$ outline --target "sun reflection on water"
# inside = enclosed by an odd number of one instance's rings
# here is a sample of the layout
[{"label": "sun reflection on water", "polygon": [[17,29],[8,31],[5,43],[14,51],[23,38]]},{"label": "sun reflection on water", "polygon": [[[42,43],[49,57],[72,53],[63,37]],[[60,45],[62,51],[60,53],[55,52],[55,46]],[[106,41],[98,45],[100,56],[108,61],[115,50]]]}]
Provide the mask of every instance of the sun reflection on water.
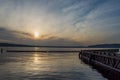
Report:
[{"label": "sun reflection on water", "polygon": [[33,56],[33,62],[36,63],[40,63],[40,58],[38,54],[36,52]]},{"label": "sun reflection on water", "polygon": [[[24,63],[26,65],[24,66],[23,66],[25,71],[28,73],[32,74],[35,75],[33,74],[38,74],[42,72],[42,73],[48,71],[46,72],[58,70],[56,69],[56,64],[57,64],[55,60],[55,63],[51,57],[53,56],[49,57],[50,55],[46,53],[34,52],[30,54],[27,56],[29,56]],[[55,66],[53,66],[54,64]]]},{"label": "sun reflection on water", "polygon": [[26,71],[27,69],[27,73],[28,72],[41,71],[42,69],[40,65],[43,64],[41,58],[40,54],[36,52],[35,52],[33,53],[32,53],[25,63],[26,63],[25,68]]}]

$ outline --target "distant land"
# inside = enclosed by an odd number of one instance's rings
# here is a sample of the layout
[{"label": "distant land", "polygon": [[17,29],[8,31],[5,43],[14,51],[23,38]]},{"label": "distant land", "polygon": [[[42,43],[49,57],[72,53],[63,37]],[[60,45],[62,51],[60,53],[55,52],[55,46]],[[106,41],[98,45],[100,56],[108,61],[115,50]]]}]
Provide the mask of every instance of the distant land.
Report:
[{"label": "distant land", "polygon": [[89,48],[120,48],[120,44],[99,44],[95,45],[91,45],[87,47]]},{"label": "distant land", "polygon": [[45,46],[33,45],[29,45],[21,44],[7,43],[0,43],[0,47],[46,47],[59,48],[120,48],[120,44],[99,44],[95,45],[83,46]]}]

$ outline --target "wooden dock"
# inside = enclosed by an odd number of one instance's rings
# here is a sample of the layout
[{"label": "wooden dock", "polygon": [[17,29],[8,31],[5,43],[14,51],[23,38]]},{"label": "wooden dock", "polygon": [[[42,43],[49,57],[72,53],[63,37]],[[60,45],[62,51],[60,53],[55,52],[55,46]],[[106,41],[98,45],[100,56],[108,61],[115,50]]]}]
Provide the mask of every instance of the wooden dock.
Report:
[{"label": "wooden dock", "polygon": [[[81,50],[80,54],[79,52],[79,57],[82,61],[86,61],[91,64],[94,64],[94,66],[98,66],[100,68],[104,68],[105,71],[106,69],[108,74],[109,73],[111,72],[112,77],[114,72],[116,74],[114,76],[115,78],[109,80],[120,80],[120,56],[118,56],[119,49],[104,49],[106,50],[102,49],[104,50]],[[109,77],[111,77],[110,75]]]}]

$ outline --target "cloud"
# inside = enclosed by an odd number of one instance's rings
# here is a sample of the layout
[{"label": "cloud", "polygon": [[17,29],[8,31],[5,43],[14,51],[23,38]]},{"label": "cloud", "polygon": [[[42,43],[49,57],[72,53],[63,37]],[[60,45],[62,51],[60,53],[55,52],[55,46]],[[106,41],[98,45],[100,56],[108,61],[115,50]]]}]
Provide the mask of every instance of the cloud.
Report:
[{"label": "cloud", "polygon": [[[119,12],[120,14],[119,2],[118,0],[114,1],[110,0],[112,1],[107,1],[103,2],[96,7],[97,6],[93,6],[97,8],[93,8],[87,15],[85,15],[82,21],[80,20],[79,20],[75,23],[76,31],[79,34],[84,35],[84,40],[82,41],[88,44],[106,43],[113,43],[111,42],[115,43],[113,42],[119,43],[120,39],[118,35],[120,34],[119,29],[120,31],[120,22],[119,24],[120,20],[120,17]],[[80,33],[82,32],[85,34]],[[117,5],[112,5],[115,4]],[[82,31],[81,29],[82,27]]]},{"label": "cloud", "polygon": [[52,37],[44,40],[40,40],[39,43],[40,45],[44,45],[51,46],[49,45],[57,46],[55,45],[59,46],[57,45],[62,46],[79,46],[84,44],[81,43],[73,40],[61,38],[53,37]]},{"label": "cloud", "polygon": [[[18,1],[12,0],[11,1],[5,0],[0,0],[0,26],[4,26],[3,29],[6,29],[0,34],[8,34],[1,37],[6,38],[8,35],[8,39],[12,38],[15,39],[24,39],[23,42],[36,43],[36,42],[31,39],[32,34],[36,31],[38,31],[39,32],[41,37],[40,41],[44,42],[45,41],[50,42],[47,40],[59,42],[58,41],[66,43],[71,41],[71,43],[74,42],[78,42],[82,44],[94,44],[108,42],[119,42],[120,38],[117,38],[120,33],[120,9],[119,5],[120,1],[118,0],[91,0],[42,0],[16,0]],[[38,39],[38,43],[40,43],[39,41]],[[108,40],[111,39],[112,41]]]},{"label": "cloud", "polygon": [[56,36],[48,35],[43,35],[42,38],[44,39],[36,40],[35,40],[27,38],[21,37],[21,35],[24,36],[28,36],[28,37],[32,35],[29,34],[24,32],[16,31],[12,31],[4,28],[0,28],[0,33],[3,33],[1,34],[0,34],[1,40],[0,38],[0,42],[10,42],[14,43],[29,44],[34,44],[32,45],[38,44],[36,45],[50,46],[50,45],[57,46],[55,45],[63,46],[67,45],[67,46],[82,45],[82,44],[76,41],[63,38],[60,38]]},{"label": "cloud", "polygon": [[30,39],[31,35],[28,33],[17,31],[7,30],[9,29],[4,28],[0,28],[0,34],[1,40],[0,41],[3,42],[16,42],[14,43],[21,42],[21,44],[23,40],[24,41],[26,39]]}]

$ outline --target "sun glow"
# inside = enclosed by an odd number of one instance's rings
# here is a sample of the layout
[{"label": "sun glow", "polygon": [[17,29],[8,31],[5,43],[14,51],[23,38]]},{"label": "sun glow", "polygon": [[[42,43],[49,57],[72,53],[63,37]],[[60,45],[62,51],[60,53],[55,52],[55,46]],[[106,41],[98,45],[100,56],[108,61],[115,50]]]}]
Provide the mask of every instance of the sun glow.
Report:
[{"label": "sun glow", "polygon": [[34,38],[37,38],[35,39],[39,38],[39,34],[40,36],[39,32],[35,31],[34,34]]}]

